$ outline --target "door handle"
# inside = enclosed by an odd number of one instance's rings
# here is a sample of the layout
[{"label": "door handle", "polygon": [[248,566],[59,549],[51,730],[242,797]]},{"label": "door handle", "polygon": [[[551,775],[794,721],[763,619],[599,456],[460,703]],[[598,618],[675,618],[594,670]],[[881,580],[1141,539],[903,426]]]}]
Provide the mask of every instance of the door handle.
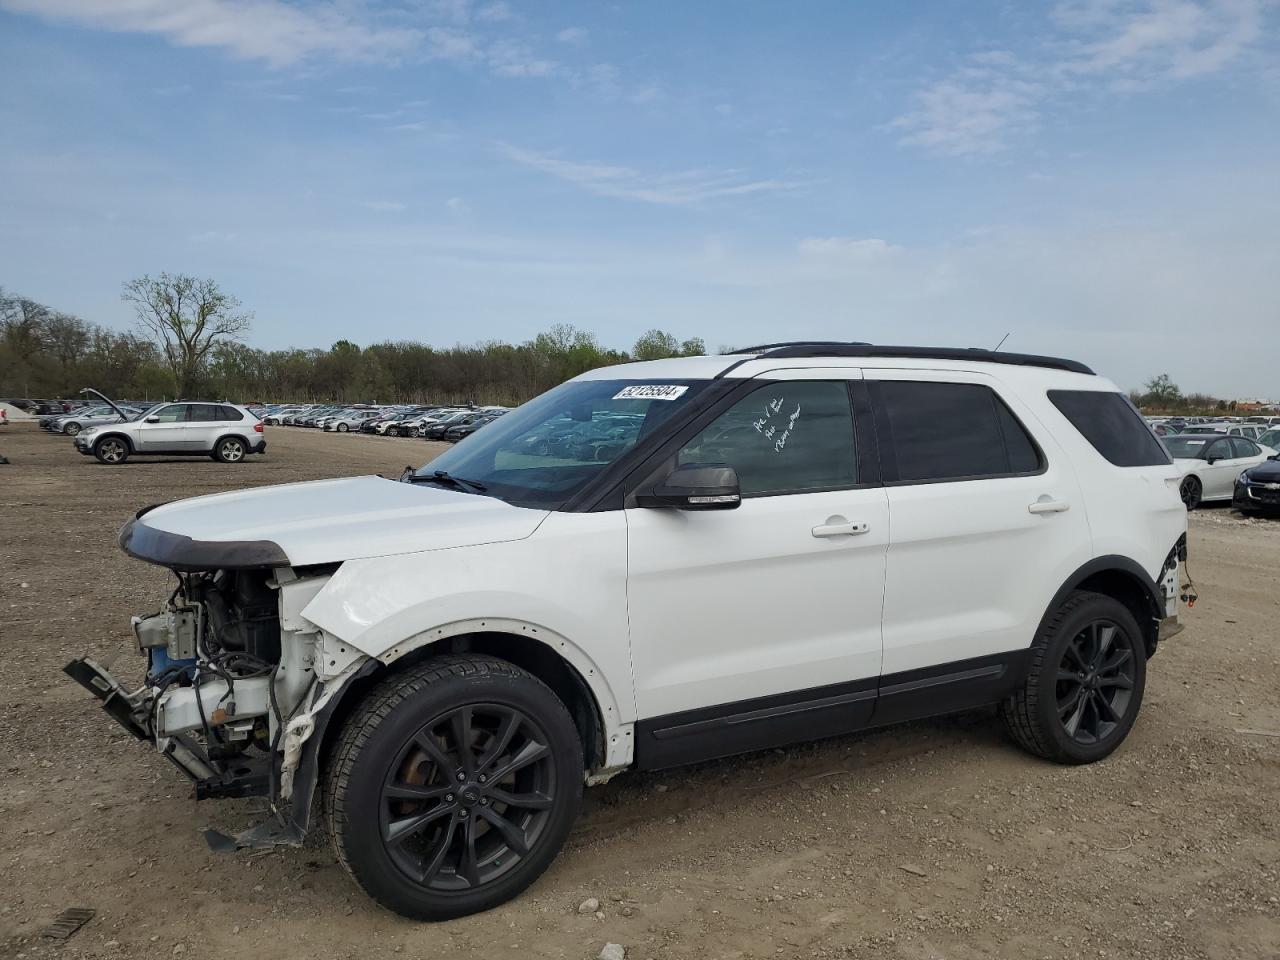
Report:
[{"label": "door handle", "polygon": [[1065,512],[1070,509],[1070,504],[1064,501],[1049,499],[1048,497],[1044,497],[1029,505],[1027,509],[1032,514],[1048,514]]},{"label": "door handle", "polygon": [[869,523],[844,521],[830,518],[828,522],[813,527],[811,531],[813,538],[827,538],[860,535],[869,532],[870,528]]}]

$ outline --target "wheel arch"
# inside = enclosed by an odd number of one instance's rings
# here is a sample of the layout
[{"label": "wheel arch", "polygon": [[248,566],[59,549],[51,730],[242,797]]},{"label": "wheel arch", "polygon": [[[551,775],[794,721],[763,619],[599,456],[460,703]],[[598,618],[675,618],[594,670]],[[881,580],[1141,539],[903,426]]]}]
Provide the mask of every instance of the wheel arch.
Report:
[{"label": "wheel arch", "polygon": [[481,653],[512,663],[545,683],[567,708],[581,739],[587,773],[616,765],[620,747],[625,750],[630,763],[631,725],[620,726],[617,706],[594,665],[577,662],[566,642],[552,634],[534,637],[529,634],[543,630],[512,621],[480,620],[441,626],[412,637],[370,660],[373,669],[364,670],[343,689],[324,730],[319,750],[322,768],[348,717],[355,711],[369,690],[392,674],[407,670],[435,657],[452,654]]},{"label": "wheel arch", "polygon": [[92,448],[96,450],[99,443],[108,438],[115,438],[123,440],[130,453],[136,452],[130,436],[126,433],[113,430],[104,433],[94,438]]},{"label": "wheel arch", "polygon": [[210,452],[216,452],[219,445],[225,440],[232,439],[239,441],[244,447],[246,456],[251,452],[251,442],[240,434],[233,431],[228,431],[217,436],[210,448]]},{"label": "wheel arch", "polygon": [[1141,628],[1148,656],[1153,655],[1156,649],[1159,631],[1159,622],[1163,616],[1163,602],[1157,585],[1141,565],[1131,558],[1118,555],[1096,557],[1073,572],[1054,595],[1036,632],[1044,630],[1051,617],[1073,591],[1088,591],[1111,597],[1128,608]]}]

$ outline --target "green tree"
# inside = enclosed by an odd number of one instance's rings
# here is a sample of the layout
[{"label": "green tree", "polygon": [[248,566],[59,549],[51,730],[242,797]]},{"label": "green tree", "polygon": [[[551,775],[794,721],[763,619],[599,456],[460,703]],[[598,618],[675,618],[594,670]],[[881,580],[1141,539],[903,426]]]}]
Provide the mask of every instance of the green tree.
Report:
[{"label": "green tree", "polygon": [[240,301],[221,290],[216,281],[179,274],[162,273],[157,277],[144,276],[125,283],[121,299],[133,305],[140,327],[155,338],[172,370],[181,396],[193,396],[200,383],[206,360],[217,343],[240,338],[251,326],[252,314],[240,311]]}]

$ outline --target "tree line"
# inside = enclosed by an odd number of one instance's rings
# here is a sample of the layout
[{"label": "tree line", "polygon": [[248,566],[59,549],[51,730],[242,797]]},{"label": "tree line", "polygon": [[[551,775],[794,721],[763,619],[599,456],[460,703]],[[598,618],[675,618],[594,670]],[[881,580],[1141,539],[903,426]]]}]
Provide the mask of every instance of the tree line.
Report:
[{"label": "tree line", "polygon": [[1129,395],[1132,402],[1147,415],[1209,416],[1226,413],[1236,413],[1237,401],[1220,399],[1204,393],[1194,392],[1185,394],[1167,372],[1149,379],[1141,390],[1132,390]]},{"label": "tree line", "polygon": [[344,338],[328,348],[263,350],[244,343],[254,318],[213,281],[178,274],[139,278],[124,285],[122,298],[136,310],[137,330],[124,332],[113,330],[0,288],[0,397],[67,398],[89,385],[113,397],[146,400],[197,396],[238,401],[326,401],[391,403],[468,401],[517,404],[589,369],[620,362],[702,354],[707,351],[701,338],[680,339],[662,330],[648,330],[628,352],[603,347],[593,333],[562,323],[522,344],[494,340],[445,348],[403,339],[361,346]]}]

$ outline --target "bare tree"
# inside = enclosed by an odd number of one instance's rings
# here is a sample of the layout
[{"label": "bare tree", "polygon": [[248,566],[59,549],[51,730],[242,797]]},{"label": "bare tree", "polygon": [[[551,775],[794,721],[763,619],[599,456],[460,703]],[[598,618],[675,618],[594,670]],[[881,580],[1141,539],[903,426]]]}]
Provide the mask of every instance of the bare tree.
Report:
[{"label": "bare tree", "polygon": [[253,314],[240,312],[240,300],[220,290],[215,280],[162,273],[157,277],[144,276],[125,284],[121,299],[133,304],[140,326],[158,341],[178,383],[179,397],[191,396],[198,386],[205,361],[215,344],[228,340],[237,340],[250,329]]}]

